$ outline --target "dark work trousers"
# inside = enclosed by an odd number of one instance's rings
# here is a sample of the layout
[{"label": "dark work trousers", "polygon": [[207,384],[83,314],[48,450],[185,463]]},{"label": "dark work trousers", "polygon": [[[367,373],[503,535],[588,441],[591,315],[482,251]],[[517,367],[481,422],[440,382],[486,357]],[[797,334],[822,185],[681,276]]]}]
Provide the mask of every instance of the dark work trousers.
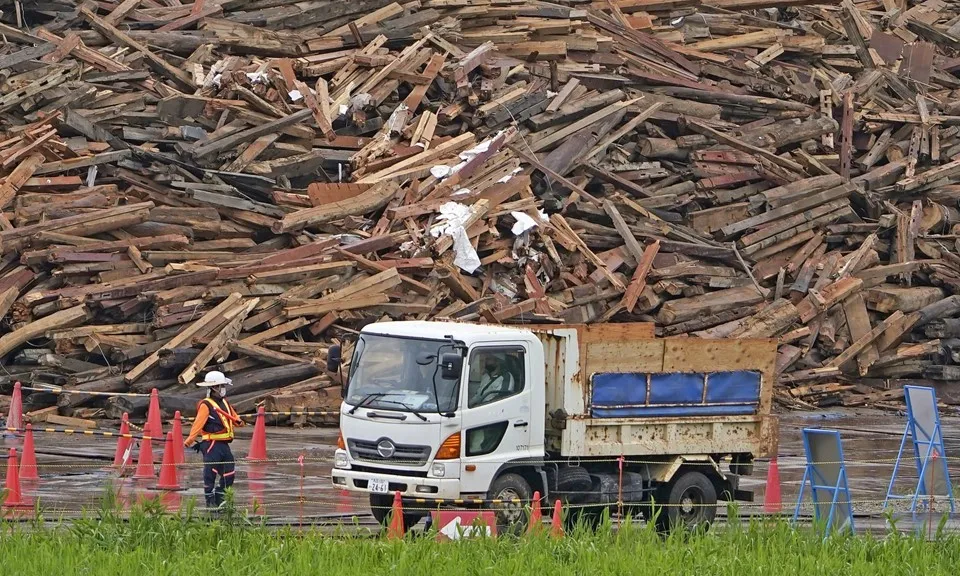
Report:
[{"label": "dark work trousers", "polygon": [[207,507],[217,507],[223,504],[225,489],[233,485],[235,473],[235,459],[228,442],[220,441],[201,441],[197,445],[202,455],[204,463],[203,474],[205,502]]}]

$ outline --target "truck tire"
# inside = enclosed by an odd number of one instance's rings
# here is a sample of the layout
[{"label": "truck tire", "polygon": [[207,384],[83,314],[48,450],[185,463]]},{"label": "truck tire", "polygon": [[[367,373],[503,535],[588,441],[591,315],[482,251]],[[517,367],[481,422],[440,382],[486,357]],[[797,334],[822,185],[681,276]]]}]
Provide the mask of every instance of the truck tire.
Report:
[{"label": "truck tire", "polygon": [[578,466],[565,466],[558,469],[556,483],[558,492],[582,493],[590,491],[593,486],[593,480],[589,473],[585,468]]},{"label": "truck tire", "polygon": [[[394,498],[392,495],[382,494],[369,494],[369,500],[372,514],[376,521],[384,528],[388,527],[390,520],[390,513]],[[403,513],[403,519],[404,528],[407,532],[422,519],[423,515],[419,513]]]},{"label": "truck tire", "polygon": [[717,496],[715,487],[708,477],[697,471],[688,471],[673,479],[660,493],[658,500],[664,504],[660,509],[656,521],[658,530],[666,532],[681,527],[687,530],[693,530],[699,528],[708,528],[713,521],[716,515]]},{"label": "truck tire", "polygon": [[[497,504],[492,504],[496,517],[498,534],[504,534],[508,533],[521,534],[525,529],[528,523],[528,518],[525,507],[532,499],[532,489],[530,485],[522,476],[512,473],[504,473],[493,482],[489,494],[489,499],[504,501]],[[512,500],[519,500],[519,502],[512,502]]]}]

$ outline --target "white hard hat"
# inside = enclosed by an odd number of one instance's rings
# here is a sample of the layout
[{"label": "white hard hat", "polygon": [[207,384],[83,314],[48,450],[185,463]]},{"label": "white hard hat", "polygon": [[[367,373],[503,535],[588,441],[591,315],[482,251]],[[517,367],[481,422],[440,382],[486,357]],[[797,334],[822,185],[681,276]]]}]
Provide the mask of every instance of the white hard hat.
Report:
[{"label": "white hard hat", "polygon": [[224,385],[232,385],[232,380],[228,378],[220,371],[211,371],[207,373],[203,382],[197,382],[197,386],[204,387],[208,387]]}]

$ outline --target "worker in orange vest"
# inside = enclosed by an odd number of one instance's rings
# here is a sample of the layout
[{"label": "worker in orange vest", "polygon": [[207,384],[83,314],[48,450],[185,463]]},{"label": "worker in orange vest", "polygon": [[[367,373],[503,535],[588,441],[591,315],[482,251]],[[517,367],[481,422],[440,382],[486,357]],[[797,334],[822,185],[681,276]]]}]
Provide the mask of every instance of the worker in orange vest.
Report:
[{"label": "worker in orange vest", "polygon": [[188,437],[183,444],[187,447],[192,447],[203,455],[204,467],[203,473],[205,502],[208,508],[218,508],[223,504],[225,490],[233,485],[235,473],[235,459],[229,445],[234,438],[234,427],[246,425],[226,399],[227,386],[233,382],[218,370],[207,373],[203,382],[198,382],[197,386],[207,388],[207,396],[198,404],[196,417]]}]

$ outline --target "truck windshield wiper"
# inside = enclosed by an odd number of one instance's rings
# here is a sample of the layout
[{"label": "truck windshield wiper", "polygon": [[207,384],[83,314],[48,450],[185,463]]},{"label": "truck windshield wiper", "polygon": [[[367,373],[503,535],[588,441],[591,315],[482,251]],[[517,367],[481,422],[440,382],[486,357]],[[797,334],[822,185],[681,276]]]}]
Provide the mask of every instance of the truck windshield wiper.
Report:
[{"label": "truck windshield wiper", "polygon": [[382,402],[392,403],[401,406],[409,411],[423,421],[427,423],[428,419],[420,413],[407,404],[403,402],[391,400],[382,400]]},{"label": "truck windshield wiper", "polygon": [[[359,408],[367,406],[371,400],[395,393],[393,392],[375,392],[366,395],[360,402],[348,411],[348,414],[354,414]],[[392,400],[381,400],[381,401],[398,405],[408,410],[424,422],[428,421],[428,419],[420,413],[404,402]]]},{"label": "truck windshield wiper", "polygon": [[353,415],[359,408],[366,406],[370,400],[389,394],[386,392],[375,392],[366,395],[365,397],[352,408],[347,413]]}]

